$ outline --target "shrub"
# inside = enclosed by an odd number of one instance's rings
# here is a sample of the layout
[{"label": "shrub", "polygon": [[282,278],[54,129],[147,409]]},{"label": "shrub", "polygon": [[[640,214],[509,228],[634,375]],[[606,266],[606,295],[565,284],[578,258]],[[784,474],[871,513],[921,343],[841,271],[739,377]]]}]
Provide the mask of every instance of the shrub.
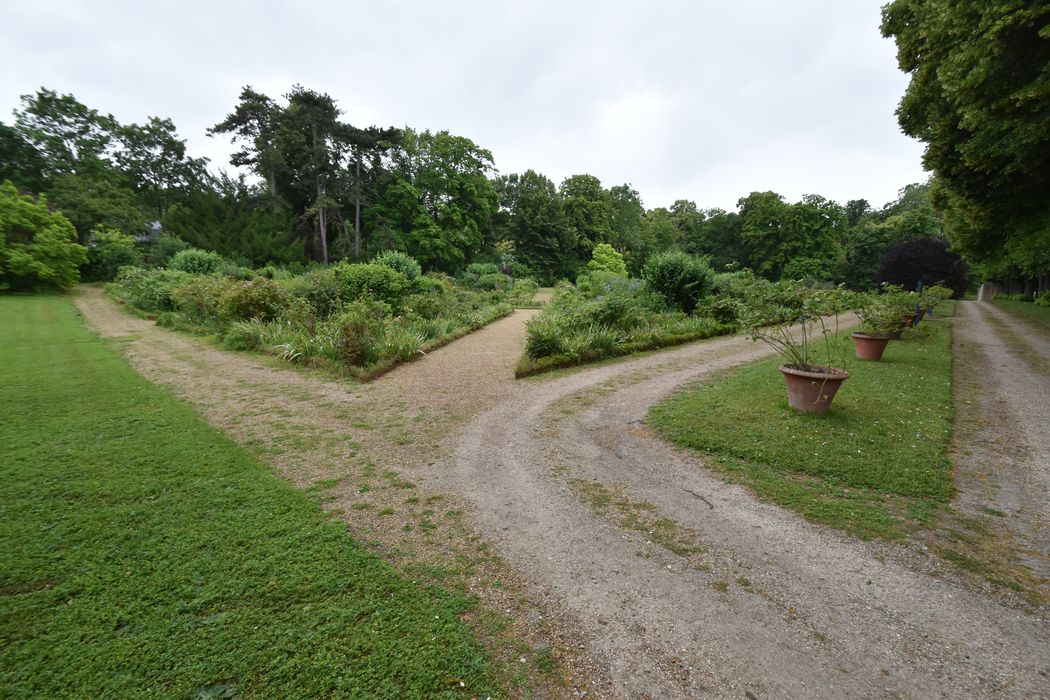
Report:
[{"label": "shrub", "polygon": [[220,302],[220,311],[223,318],[234,320],[245,320],[256,319],[264,321],[272,321],[284,315],[293,305],[293,296],[277,282],[260,277],[253,280],[234,283],[223,295]]},{"label": "shrub", "polygon": [[79,267],[87,262],[86,249],[77,242],[76,231],[68,219],[60,213],[50,211],[45,198],[35,199],[30,196],[21,195],[10,181],[4,181],[0,186],[0,290],[33,291],[47,289],[65,290],[79,282]]},{"label": "shrub", "polygon": [[311,270],[300,276],[281,281],[280,284],[295,297],[303,300],[308,303],[316,316],[320,318],[327,318],[339,310],[343,302],[343,283],[336,273],[335,268],[321,268]]},{"label": "shrub", "polygon": [[486,263],[476,262],[468,265],[460,276],[460,280],[463,285],[473,288],[477,288],[481,278],[488,275],[502,274],[499,268],[495,263]]},{"label": "shrub", "polygon": [[147,270],[136,267],[125,267],[118,271],[116,281],[123,291],[127,302],[138,309],[152,313],[177,310],[172,295],[177,289],[193,280],[194,276],[184,271],[163,269]]},{"label": "shrub", "polygon": [[171,299],[175,308],[186,317],[192,321],[199,323],[213,323],[219,320],[223,313],[223,299],[239,282],[222,276],[205,276],[194,278],[171,292]]},{"label": "shrub", "polygon": [[369,298],[362,298],[348,304],[335,321],[336,334],[334,340],[335,352],[340,361],[348,367],[364,367],[374,363],[381,357],[384,319],[389,312],[389,307],[379,301]]},{"label": "shrub", "polygon": [[537,282],[530,278],[515,279],[509,295],[511,303],[518,305],[532,305],[538,286]]},{"label": "shrub", "polygon": [[512,283],[511,278],[499,272],[482,275],[478,278],[475,285],[476,288],[484,290],[510,290]]},{"label": "shrub", "polygon": [[661,295],[670,306],[680,309],[686,313],[691,313],[698,303],[712,291],[714,279],[714,274],[706,260],[682,253],[664,253],[650,257],[644,268],[643,275],[652,290]]},{"label": "shrub", "polygon": [[1031,297],[1022,293],[1013,294],[997,293],[992,296],[992,300],[997,300],[1019,302],[1030,302],[1034,300]]},{"label": "shrub", "polygon": [[1045,291],[1034,300],[1034,303],[1039,306],[1046,307],[1050,307],[1050,290]]},{"label": "shrub", "polygon": [[529,358],[536,359],[563,354],[565,350],[563,335],[565,331],[562,327],[562,320],[556,313],[546,312],[527,320],[526,325],[527,332],[526,351]]},{"label": "shrub", "polygon": [[175,236],[165,234],[161,234],[149,249],[146,257],[149,264],[156,267],[167,267],[170,261],[177,253],[190,248],[190,244]]},{"label": "shrub", "polygon": [[167,267],[172,270],[176,270],[197,275],[207,275],[222,271],[227,265],[227,261],[217,253],[194,248],[187,248],[176,253],[170,260]]},{"label": "shrub", "polygon": [[132,237],[118,230],[98,225],[88,237],[87,250],[88,263],[85,269],[85,277],[90,280],[101,281],[110,281],[114,279],[119,269],[126,266],[141,266],[143,259]]},{"label": "shrub", "polygon": [[373,264],[385,266],[401,273],[410,281],[417,279],[421,274],[421,268],[418,262],[410,256],[400,251],[389,250],[380,253],[371,260]]},{"label": "shrub", "polygon": [[625,277],[627,276],[627,268],[622,254],[617,251],[610,245],[606,243],[600,243],[592,250],[592,260],[588,262],[587,267],[589,271],[599,271],[611,273]]},{"label": "shrub", "polygon": [[403,274],[387,266],[368,263],[366,264],[340,264],[334,268],[336,277],[341,283],[341,298],[346,301],[353,301],[368,295],[395,308],[399,308],[409,290],[409,282]]}]

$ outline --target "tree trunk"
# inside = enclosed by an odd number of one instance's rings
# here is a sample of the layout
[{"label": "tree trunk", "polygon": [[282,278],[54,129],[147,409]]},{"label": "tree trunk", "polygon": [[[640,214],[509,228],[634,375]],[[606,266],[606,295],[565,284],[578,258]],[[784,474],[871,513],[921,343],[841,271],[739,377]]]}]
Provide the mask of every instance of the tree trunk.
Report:
[{"label": "tree trunk", "polygon": [[317,191],[318,217],[319,236],[321,247],[323,263],[327,265],[329,261],[327,245],[327,227],[326,212],[324,204],[324,194],[321,182],[320,167],[318,163],[317,148],[317,134],[316,125],[311,125],[314,149],[315,169],[315,179]]},{"label": "tree trunk", "polygon": [[356,191],[355,204],[354,251],[355,259],[360,259],[362,251],[361,224],[360,218],[361,206],[361,156],[359,150],[356,155],[356,168],[355,187]]}]

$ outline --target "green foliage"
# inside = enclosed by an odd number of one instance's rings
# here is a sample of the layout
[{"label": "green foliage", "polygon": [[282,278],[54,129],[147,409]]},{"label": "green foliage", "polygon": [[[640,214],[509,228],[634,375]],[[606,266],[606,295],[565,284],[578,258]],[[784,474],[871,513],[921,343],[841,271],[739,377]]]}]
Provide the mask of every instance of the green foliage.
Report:
[{"label": "green foliage", "polygon": [[327,318],[341,308],[344,298],[344,285],[335,268],[321,268],[308,271],[304,274],[280,282],[293,296],[305,300],[310,306],[318,317]]},{"label": "green foliage", "polygon": [[1034,300],[1034,303],[1039,306],[1046,307],[1050,307],[1050,290],[1044,292]]},{"label": "green foliage", "polygon": [[[901,330],[903,319],[914,316],[916,308],[920,301],[919,295],[914,292],[904,291],[900,286],[884,285],[880,294],[858,295],[859,309],[857,310],[863,332],[872,335],[891,335]],[[934,291],[935,296],[940,296],[940,291]]]},{"label": "green foliage", "polygon": [[592,258],[587,267],[588,271],[599,271],[611,273],[627,277],[627,268],[622,254],[617,251],[610,245],[606,243],[600,243],[594,247],[592,254]]},{"label": "green foliage", "polygon": [[1032,302],[1033,300],[1031,296],[1021,293],[1010,294],[1004,293],[997,293],[992,296],[993,301],[1027,302]]},{"label": "green foliage", "polygon": [[650,258],[643,271],[643,275],[650,288],[664,298],[669,306],[679,309],[688,314],[692,313],[697,304],[711,292],[714,280],[714,274],[706,260],[683,253],[663,253]]},{"label": "green foliage", "polygon": [[746,298],[738,300],[738,319],[751,340],[763,342],[780,354],[784,363],[797,369],[820,371],[827,367],[842,368],[846,362],[840,344],[834,342],[838,327],[837,315],[860,307],[863,301],[858,295],[842,288],[818,289],[808,287],[798,282],[781,281],[777,284],[755,284]]},{"label": "green foliage", "polygon": [[325,514],[315,497],[296,488],[201,419],[198,412],[135,373],[110,344],[87,330],[67,300],[52,296],[0,298],[0,395],[21,398],[0,423],[1,484],[5,516],[0,523],[0,548],[6,555],[0,576],[4,613],[0,618],[0,683],[5,696],[32,698],[129,698],[149,694],[177,698],[232,696],[273,698],[386,697],[442,698],[498,695],[484,652],[462,620],[473,604],[460,594],[412,582],[347,535],[345,525]]},{"label": "green foliage", "polygon": [[362,264],[349,264],[343,263],[334,267],[334,272],[342,287],[341,296],[345,301],[357,300],[365,296],[369,296],[398,309],[410,288],[409,280],[400,272],[384,265],[368,263]]},{"label": "green foliage", "polygon": [[494,291],[495,290],[508,290],[512,285],[512,279],[508,276],[498,272],[480,276],[475,285],[477,289]]},{"label": "green foliage", "polygon": [[45,174],[46,164],[40,152],[16,129],[0,122],[0,182],[10,180],[19,190],[34,193],[44,192],[51,184]]},{"label": "green foliage", "polygon": [[87,248],[88,263],[85,272],[85,277],[90,280],[99,280],[110,281],[114,279],[119,269],[126,266],[140,266],[143,261],[143,256],[136,246],[134,239],[120,231],[99,226],[94,229],[88,239]]},{"label": "green foliage", "polygon": [[157,239],[150,247],[145,258],[151,266],[158,267],[167,267],[172,257],[178,253],[191,247],[190,244],[175,236],[164,233],[160,235]]},{"label": "green foliage", "polygon": [[695,340],[726,332],[726,326],[711,319],[664,311],[662,300],[649,292],[641,280],[632,280],[613,273],[597,272],[580,277],[607,276],[599,292],[589,295],[569,287],[560,288],[543,312],[526,323],[526,355],[519,364],[517,374],[521,376],[568,364],[576,364]]},{"label": "green foliage", "polygon": [[177,289],[193,280],[195,276],[187,272],[178,270],[162,269],[147,270],[139,267],[126,267],[119,270],[115,280],[120,296],[128,303],[137,308],[148,313],[156,313],[176,310],[176,303],[172,295]]},{"label": "green foliage", "polygon": [[170,296],[173,307],[193,324],[206,325],[218,323],[223,315],[224,298],[230,291],[241,283],[229,277],[217,275],[195,277],[171,291]]},{"label": "green foliage", "polygon": [[410,256],[400,251],[388,250],[380,253],[373,258],[371,262],[374,264],[386,266],[401,273],[409,282],[421,276],[422,271],[418,262]]},{"label": "green foliage", "polygon": [[535,280],[528,278],[520,278],[514,280],[512,288],[509,295],[510,303],[517,306],[529,306],[534,304],[534,298],[538,289],[538,285]]},{"label": "green foliage", "polygon": [[222,317],[235,320],[246,320],[257,319],[263,321],[271,321],[281,317],[289,317],[294,303],[294,297],[280,283],[261,277],[246,281],[239,281],[229,287],[221,298],[220,307]]},{"label": "green foliage", "polygon": [[49,211],[45,197],[22,196],[11,182],[5,181],[0,186],[0,290],[31,291],[54,289],[66,290],[79,281],[79,267],[88,261],[85,248],[77,243],[76,232],[68,220],[61,213]]},{"label": "green foliage", "polygon": [[365,297],[349,303],[335,321],[337,332],[335,340],[336,355],[347,367],[362,367],[373,364],[382,356],[382,344],[384,336],[384,319],[389,313],[389,306],[375,299]]},{"label": "green foliage", "polygon": [[1050,97],[1046,68],[1050,63],[1050,8],[1045,3],[1022,0],[894,0],[883,8],[882,35],[896,39],[899,67],[912,77],[897,112],[903,132],[925,142],[924,166],[935,174],[934,202],[945,214],[945,228],[954,246],[972,262],[988,263],[1001,270],[1034,275],[1050,269],[1050,201],[1050,125],[1044,108]]},{"label": "green foliage", "polygon": [[186,241],[195,247],[213,250],[227,257],[245,259],[253,264],[302,262],[305,258],[303,241],[296,233],[294,216],[285,206],[268,198],[256,188],[247,185],[241,180],[220,178],[212,188],[194,191],[169,207],[162,220],[165,231]]},{"label": "green foliage", "polygon": [[194,248],[188,248],[174,254],[169,261],[167,267],[172,270],[176,270],[196,275],[207,275],[219,272],[227,265],[227,261],[218,253]]},{"label": "green foliage", "polygon": [[759,275],[772,279],[787,278],[799,278],[789,273],[799,273],[820,281],[828,280],[841,263],[842,246],[846,233],[846,215],[842,207],[817,195],[806,195],[797,204],[789,204],[778,194],[771,192],[756,192],[739,201],[741,222],[741,239],[748,262]]},{"label": "green foliage", "polygon": [[575,232],[567,220],[561,195],[551,180],[531,169],[520,175],[514,174],[500,177],[496,184],[500,199],[500,210],[497,214],[497,235],[512,244],[514,256],[544,283],[553,283],[557,278],[575,278],[579,253],[577,249]]},{"label": "green foliage", "polygon": [[57,176],[48,194],[48,201],[72,222],[82,240],[86,239],[92,230],[99,226],[119,230],[126,234],[134,236],[143,233],[146,229],[147,222],[132,191],[109,179],[100,177],[92,178],[77,173]]},{"label": "green foliage", "polygon": [[879,282],[899,285],[907,289],[916,289],[919,282],[926,284],[934,283],[943,284],[953,289],[956,296],[961,296],[966,290],[969,284],[969,269],[958,254],[950,251],[947,241],[933,238],[924,238],[900,243],[890,248],[886,253],[878,275]]},{"label": "green foliage", "polygon": [[779,359],[759,362],[681,390],[651,410],[648,421],[662,436],[684,447],[717,457],[704,462],[764,498],[803,514],[806,518],[864,537],[900,538],[924,523],[934,509],[949,502],[952,494],[952,465],[946,454],[952,435],[951,357],[949,329],[931,322],[929,334],[895,344],[892,362],[864,363],[852,369],[847,391],[839,392],[829,413],[822,417],[800,414],[788,408],[782,379],[776,369]]}]

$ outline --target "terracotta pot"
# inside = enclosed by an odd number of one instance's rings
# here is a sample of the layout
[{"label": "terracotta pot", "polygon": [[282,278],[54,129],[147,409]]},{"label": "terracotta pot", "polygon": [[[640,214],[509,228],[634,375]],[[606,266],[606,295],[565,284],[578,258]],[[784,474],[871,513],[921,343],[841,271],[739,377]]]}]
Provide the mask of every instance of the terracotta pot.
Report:
[{"label": "terracotta pot", "polygon": [[783,375],[786,385],[789,405],[796,410],[804,413],[823,414],[827,413],[833,398],[844,380],[849,378],[849,373],[843,370],[812,365],[809,369],[800,369],[794,366],[783,365],[779,367]]},{"label": "terracotta pot", "polygon": [[858,332],[850,334],[855,348],[856,357],[860,360],[865,360],[876,361],[880,360],[888,344],[891,339],[891,335],[871,335]]}]

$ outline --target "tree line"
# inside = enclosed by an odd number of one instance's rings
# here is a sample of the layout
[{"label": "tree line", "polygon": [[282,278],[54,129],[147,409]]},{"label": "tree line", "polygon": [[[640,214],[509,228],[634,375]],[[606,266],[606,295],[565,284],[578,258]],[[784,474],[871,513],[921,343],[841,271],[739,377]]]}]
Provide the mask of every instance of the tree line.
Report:
[{"label": "tree line", "polygon": [[534,170],[512,174],[498,174],[491,153],[464,136],[403,128],[351,125],[331,96],[296,85],[279,100],[245,86],[233,110],[209,130],[211,136],[231,139],[236,147],[229,162],[256,177],[210,172],[206,159],[191,157],[171,120],[151,116],[145,125],[123,124],[68,95],[45,89],[23,97],[12,126],[0,124],[0,180],[9,180],[23,191],[46,194],[48,204],[66,214],[84,242],[97,226],[139,236],[152,221],[159,221],[166,234],[247,264],[367,259],[384,250],[398,250],[413,256],[425,269],[455,274],[473,262],[491,262],[512,275],[547,282],[574,278],[602,243],[620,252],[635,275],[653,253],[677,250],[709,258],[715,270],[748,266],[764,277],[833,281],[864,289],[884,280],[901,282],[885,264],[894,247],[920,240],[939,265],[959,274],[958,260],[946,252],[943,217],[933,208],[929,184],[908,185],[896,200],[877,209],[861,198],[842,205],[814,194],[792,203],[775,192],[753,192],[739,200],[737,210],[703,209],[684,198],[667,207],[647,208],[629,183],[606,188],[595,175],[576,174],[557,184]]}]

